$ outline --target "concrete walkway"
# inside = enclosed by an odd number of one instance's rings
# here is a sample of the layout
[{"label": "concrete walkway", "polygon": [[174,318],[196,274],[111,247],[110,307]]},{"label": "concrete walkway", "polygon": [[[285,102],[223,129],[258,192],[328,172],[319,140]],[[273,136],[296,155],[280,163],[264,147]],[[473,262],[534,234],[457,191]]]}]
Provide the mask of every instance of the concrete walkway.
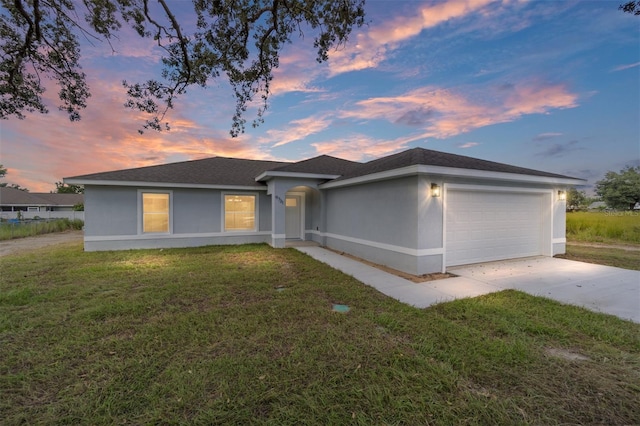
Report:
[{"label": "concrete walkway", "polygon": [[423,308],[439,303],[459,298],[472,297],[508,289],[516,289],[532,295],[545,297],[569,304],[577,305],[596,311],[614,315],[618,317],[640,323],[640,272],[606,266],[546,257],[538,257],[486,263],[448,269],[456,277],[421,283],[415,283],[373,267],[351,259],[320,247],[295,247],[300,251],[343,272],[376,289],[386,295],[413,306]]}]

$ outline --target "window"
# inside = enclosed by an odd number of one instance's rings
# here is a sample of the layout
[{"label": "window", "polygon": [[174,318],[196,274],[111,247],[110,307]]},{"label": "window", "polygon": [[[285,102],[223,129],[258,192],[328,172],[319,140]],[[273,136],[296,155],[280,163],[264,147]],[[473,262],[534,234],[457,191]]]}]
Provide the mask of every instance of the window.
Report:
[{"label": "window", "polygon": [[256,229],[256,195],[224,195],[224,231],[252,231]]},{"label": "window", "polygon": [[297,198],[293,197],[286,197],[286,199],[285,203],[286,207],[297,207]]},{"label": "window", "polygon": [[170,193],[142,193],[142,225],[143,233],[169,233],[169,215]]}]

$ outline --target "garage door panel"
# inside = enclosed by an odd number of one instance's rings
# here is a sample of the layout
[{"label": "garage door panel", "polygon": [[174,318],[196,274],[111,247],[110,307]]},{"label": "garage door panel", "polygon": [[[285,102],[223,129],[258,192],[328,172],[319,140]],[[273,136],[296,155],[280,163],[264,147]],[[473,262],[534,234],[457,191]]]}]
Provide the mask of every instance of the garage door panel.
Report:
[{"label": "garage door panel", "polygon": [[446,196],[446,244],[447,266],[457,265],[528,256],[540,255],[542,251],[542,236],[543,222],[542,217],[543,195],[538,193],[521,193],[455,190],[448,190]]}]

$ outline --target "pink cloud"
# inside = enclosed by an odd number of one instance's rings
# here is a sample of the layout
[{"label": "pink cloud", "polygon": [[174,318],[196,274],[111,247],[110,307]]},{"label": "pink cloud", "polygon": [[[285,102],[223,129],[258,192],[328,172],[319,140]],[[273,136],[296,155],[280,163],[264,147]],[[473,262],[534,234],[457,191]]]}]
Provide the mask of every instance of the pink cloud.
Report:
[{"label": "pink cloud", "polygon": [[[76,123],[69,122],[65,115],[52,107],[49,115],[30,115],[24,120],[10,120],[2,124],[2,138],[7,141],[2,144],[2,163],[12,171],[5,181],[27,187],[32,191],[47,192],[55,189],[54,183],[65,177],[102,171],[143,166],[175,161],[215,156],[229,156],[262,159],[272,159],[271,154],[244,135],[232,139],[225,129],[221,131],[203,126],[190,118],[186,118],[180,106],[170,112],[171,131],[158,133],[150,130],[141,136],[137,131],[145,118],[141,113],[124,109],[124,89],[118,84],[94,80],[90,82],[93,95],[81,121]],[[53,87],[46,94],[51,97],[55,95]]]},{"label": "pink cloud", "polygon": [[539,83],[523,83],[513,87],[493,89],[488,93],[482,93],[474,97],[469,91],[465,91],[464,95],[451,90],[429,87],[420,88],[399,96],[372,98],[358,102],[356,108],[342,112],[343,117],[365,120],[378,119],[422,129],[422,137],[447,138],[482,127],[516,120],[525,114],[546,113],[554,109],[572,108],[577,106],[577,95],[570,93],[563,85],[546,85]]},{"label": "pink cloud", "polygon": [[577,95],[567,92],[563,85],[548,85],[535,84],[516,86],[512,94],[505,99],[506,114],[510,116],[518,117],[525,114],[544,113],[551,109],[557,109],[572,108],[577,106]]},{"label": "pink cloud", "polygon": [[393,140],[386,140],[376,139],[363,135],[352,135],[338,140],[314,143],[310,144],[315,148],[317,155],[329,155],[354,161],[368,160],[397,152],[407,148],[408,143],[412,142],[415,138],[400,138]]},{"label": "pink cloud", "polygon": [[479,145],[479,143],[475,142],[468,142],[466,143],[460,144],[459,143],[458,148],[465,149],[471,148]]},{"label": "pink cloud", "polygon": [[400,16],[384,21],[380,25],[374,26],[368,31],[359,33],[355,36],[356,42],[332,53],[329,60],[330,70],[332,75],[375,67],[386,58],[388,51],[395,49],[399,43],[416,36],[426,29],[434,27],[453,19],[458,19],[478,12],[495,0],[449,0],[438,4],[427,4],[420,7],[410,16]]},{"label": "pink cloud", "polygon": [[291,121],[288,127],[277,130],[268,130],[265,137],[260,137],[257,141],[261,144],[269,144],[273,147],[281,146],[295,141],[302,140],[308,136],[319,132],[329,127],[332,121],[325,115],[319,115]]},{"label": "pink cloud", "polygon": [[312,49],[296,48],[291,47],[285,50],[281,55],[279,59],[279,67],[274,70],[274,77],[270,84],[271,93],[276,96],[291,92],[298,92],[313,93],[324,92],[320,88],[313,86],[313,81],[326,71],[317,63],[314,57],[315,53]]}]

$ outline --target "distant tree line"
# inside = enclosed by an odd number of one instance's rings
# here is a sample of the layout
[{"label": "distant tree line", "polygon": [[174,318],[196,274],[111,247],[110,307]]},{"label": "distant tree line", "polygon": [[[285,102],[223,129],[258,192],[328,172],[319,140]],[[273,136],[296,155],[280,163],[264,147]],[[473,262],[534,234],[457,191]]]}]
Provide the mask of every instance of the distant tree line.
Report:
[{"label": "distant tree line", "polygon": [[606,173],[605,177],[595,183],[595,192],[598,197],[588,197],[584,191],[573,188],[567,191],[567,211],[573,211],[585,210],[594,202],[599,201],[603,201],[608,208],[619,210],[632,210],[640,201],[640,167],[634,167],[628,166],[618,173],[610,171]]},{"label": "distant tree line", "polygon": [[640,166],[636,167],[627,166],[619,173],[609,171],[602,180],[595,183],[595,193],[611,208],[623,210],[632,210],[636,204],[640,202]]}]

